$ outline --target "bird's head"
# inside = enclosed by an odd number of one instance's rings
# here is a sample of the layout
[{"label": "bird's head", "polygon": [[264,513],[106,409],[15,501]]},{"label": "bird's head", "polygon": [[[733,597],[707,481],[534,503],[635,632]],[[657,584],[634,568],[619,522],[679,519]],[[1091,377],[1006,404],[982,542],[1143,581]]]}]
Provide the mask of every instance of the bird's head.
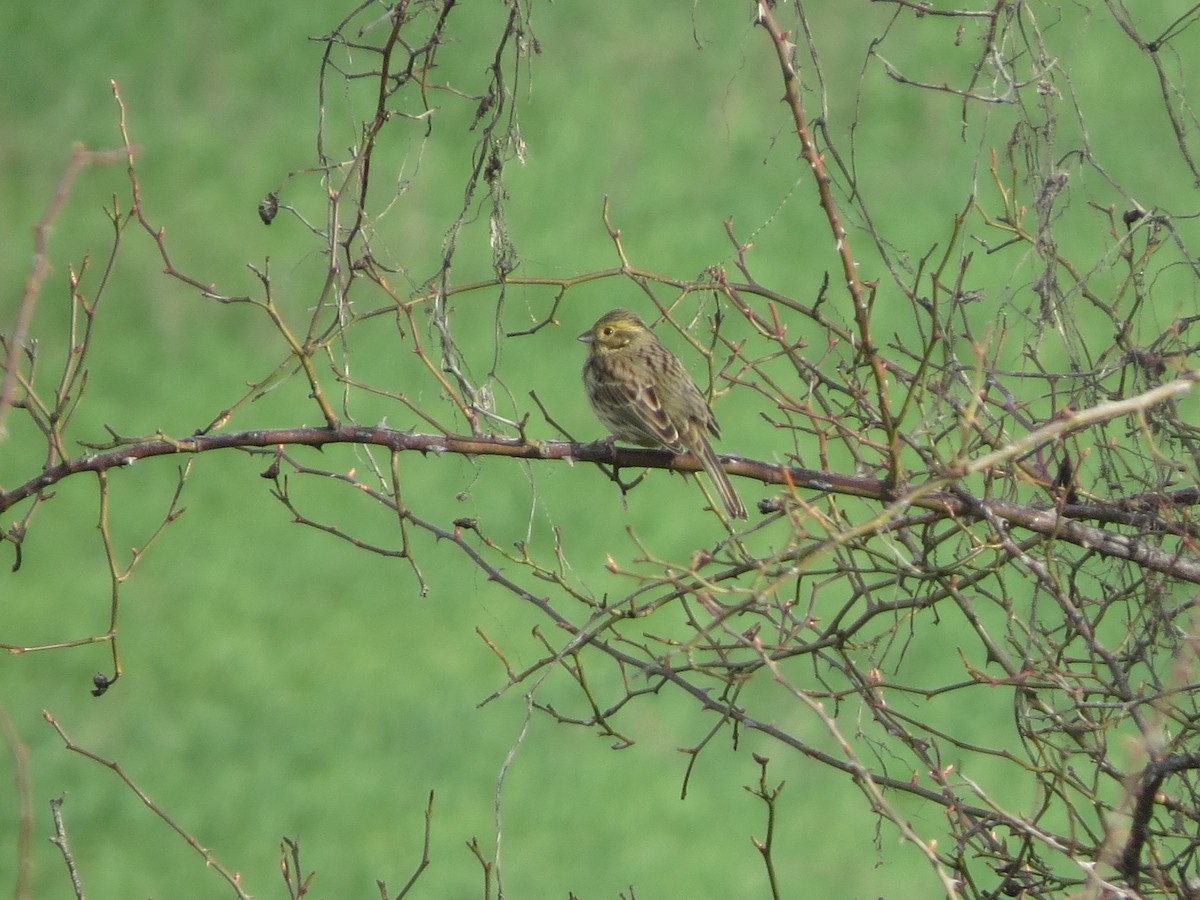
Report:
[{"label": "bird's head", "polygon": [[606,313],[593,326],[578,337],[579,341],[589,344],[593,353],[604,353],[623,349],[650,332],[637,315],[630,310],[619,308]]}]

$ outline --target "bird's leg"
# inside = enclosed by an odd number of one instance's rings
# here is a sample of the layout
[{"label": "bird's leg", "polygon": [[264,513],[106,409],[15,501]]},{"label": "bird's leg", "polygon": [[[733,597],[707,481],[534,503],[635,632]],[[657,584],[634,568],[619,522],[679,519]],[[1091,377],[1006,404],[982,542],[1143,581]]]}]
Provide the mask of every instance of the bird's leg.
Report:
[{"label": "bird's leg", "polygon": [[584,445],[585,449],[591,451],[598,451],[602,450],[610,456],[610,463],[616,467],[616,438],[613,434]]}]

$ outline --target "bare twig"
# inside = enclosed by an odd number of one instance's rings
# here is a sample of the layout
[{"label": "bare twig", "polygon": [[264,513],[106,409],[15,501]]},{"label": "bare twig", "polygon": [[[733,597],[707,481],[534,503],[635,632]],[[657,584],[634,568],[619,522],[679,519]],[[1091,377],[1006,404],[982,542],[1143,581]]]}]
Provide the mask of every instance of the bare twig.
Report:
[{"label": "bare twig", "polygon": [[151,799],[148,795],[124,770],[119,763],[109,760],[73,742],[55,717],[48,711],[43,711],[43,717],[54,729],[65,744],[66,749],[101,765],[115,773],[120,779],[152,813],[169,827],[202,857],[206,866],[217,872],[233,889],[239,900],[250,900],[250,896],[243,888],[240,877],[226,869],[216,858],[210,849],[206,848]]}]

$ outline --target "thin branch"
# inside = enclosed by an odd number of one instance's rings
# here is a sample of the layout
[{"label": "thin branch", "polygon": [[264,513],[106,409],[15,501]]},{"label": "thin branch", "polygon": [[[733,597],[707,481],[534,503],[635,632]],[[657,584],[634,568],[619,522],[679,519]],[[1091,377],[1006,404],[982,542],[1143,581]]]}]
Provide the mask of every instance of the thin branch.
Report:
[{"label": "thin branch", "polygon": [[17,374],[20,368],[20,358],[27,345],[29,328],[45,279],[51,270],[49,254],[49,239],[53,224],[67,203],[75,181],[83,169],[92,165],[110,165],[132,157],[138,150],[133,146],[123,150],[91,151],[77,145],[46,209],[33,230],[34,244],[33,264],[24,289],[14,324],[7,341],[7,356],[0,385],[0,444],[6,439],[8,433],[6,424],[9,411],[16,401]]},{"label": "thin branch", "polygon": [[152,813],[167,825],[203,858],[206,864],[224,878],[234,890],[239,900],[251,900],[251,896],[243,890],[240,876],[229,871],[215,857],[210,849],[204,847],[146,794],[118,763],[107,759],[73,742],[55,717],[49,711],[43,710],[43,717],[56,731],[67,749],[103,766],[115,773],[120,779]]}]

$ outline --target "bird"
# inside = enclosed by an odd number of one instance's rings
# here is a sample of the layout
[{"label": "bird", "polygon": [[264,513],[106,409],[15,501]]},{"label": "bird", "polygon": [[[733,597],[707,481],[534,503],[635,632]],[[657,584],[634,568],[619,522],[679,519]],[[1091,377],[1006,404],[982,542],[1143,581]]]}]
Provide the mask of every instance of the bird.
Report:
[{"label": "bird", "polygon": [[692,452],[711,479],[730,517],[744,519],[748,514],[712,446],[709,436],[720,438],[719,427],[709,405],[679,359],[657,337],[633,311],[619,307],[608,312],[577,338],[590,348],[581,374],[591,408],[615,439],[649,447],[662,447],[675,453]]}]

